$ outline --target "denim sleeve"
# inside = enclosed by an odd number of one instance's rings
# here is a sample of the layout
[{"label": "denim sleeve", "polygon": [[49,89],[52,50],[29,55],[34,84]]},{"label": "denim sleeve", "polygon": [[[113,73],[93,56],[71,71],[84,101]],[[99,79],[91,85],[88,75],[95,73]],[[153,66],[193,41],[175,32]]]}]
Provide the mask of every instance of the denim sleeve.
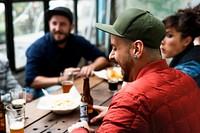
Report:
[{"label": "denim sleeve", "polygon": [[173,68],[180,70],[185,73],[194,78],[199,76],[200,74],[200,64],[195,61],[191,61],[181,64],[178,65]]}]

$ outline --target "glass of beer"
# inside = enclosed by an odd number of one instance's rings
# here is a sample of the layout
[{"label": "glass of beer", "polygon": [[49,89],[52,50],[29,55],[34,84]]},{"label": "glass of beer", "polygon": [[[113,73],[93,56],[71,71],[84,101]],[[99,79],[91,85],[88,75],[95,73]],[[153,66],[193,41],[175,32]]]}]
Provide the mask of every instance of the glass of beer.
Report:
[{"label": "glass of beer", "polygon": [[113,91],[114,92],[118,90],[118,86],[119,80],[118,73],[116,69],[116,67],[109,67],[111,68],[107,68],[107,76],[108,82],[109,88],[108,86],[109,91]]},{"label": "glass of beer", "polygon": [[62,72],[61,77],[62,81],[61,82],[63,93],[69,93],[70,90],[74,83],[74,77],[73,73],[63,74]]},{"label": "glass of beer", "polygon": [[26,92],[25,88],[21,88],[23,89],[12,89],[10,90],[11,98],[11,103],[12,103],[14,107],[18,108],[22,107],[21,106],[26,104]]},{"label": "glass of beer", "polygon": [[8,104],[6,107],[6,112],[7,116],[8,126],[10,130],[10,133],[24,133],[25,116],[24,112],[25,108],[24,104],[23,106],[22,104],[21,108],[13,108],[13,105],[12,104]]}]

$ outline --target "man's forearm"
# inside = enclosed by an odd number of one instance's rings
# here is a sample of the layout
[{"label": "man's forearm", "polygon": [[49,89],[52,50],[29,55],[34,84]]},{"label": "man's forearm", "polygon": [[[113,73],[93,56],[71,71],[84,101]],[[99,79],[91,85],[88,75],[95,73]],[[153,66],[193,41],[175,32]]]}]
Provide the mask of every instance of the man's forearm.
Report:
[{"label": "man's forearm", "polygon": [[109,63],[108,60],[104,57],[99,57],[90,65],[93,65],[94,70],[99,70],[106,67],[106,65],[107,67]]},{"label": "man's forearm", "polygon": [[32,88],[45,88],[49,87],[53,85],[57,85],[60,84],[59,78],[61,77],[51,77],[37,76],[34,80],[30,86]]}]

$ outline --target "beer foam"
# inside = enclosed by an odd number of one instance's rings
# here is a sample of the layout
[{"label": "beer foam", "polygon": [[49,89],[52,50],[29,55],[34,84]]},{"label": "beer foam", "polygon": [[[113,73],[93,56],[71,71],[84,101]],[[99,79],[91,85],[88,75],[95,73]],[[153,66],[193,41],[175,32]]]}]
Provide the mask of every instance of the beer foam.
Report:
[{"label": "beer foam", "polygon": [[15,105],[21,105],[26,103],[25,99],[16,99],[12,101],[12,104]]},{"label": "beer foam", "polygon": [[24,122],[15,122],[10,125],[10,129],[14,130],[18,130],[24,128]]}]

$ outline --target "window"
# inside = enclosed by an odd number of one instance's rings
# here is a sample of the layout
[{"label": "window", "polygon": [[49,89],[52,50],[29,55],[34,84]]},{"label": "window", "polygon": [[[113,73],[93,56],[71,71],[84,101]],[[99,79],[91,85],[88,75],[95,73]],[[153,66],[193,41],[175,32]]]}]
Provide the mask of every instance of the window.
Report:
[{"label": "window", "polygon": [[26,62],[26,58],[25,53],[27,49],[33,42],[44,34],[44,19],[43,2],[17,2],[12,4],[13,12],[12,10],[13,18],[14,37],[14,41],[15,59],[15,65],[16,69],[18,69],[25,66]]},{"label": "window", "polygon": [[[58,6],[63,6],[67,7],[74,13],[74,17],[75,27],[74,32],[84,37],[89,40],[93,44],[97,44],[101,45],[107,56],[109,53],[109,46],[110,40],[108,36],[105,32],[100,31],[96,32],[98,30],[95,28],[96,18],[97,18],[99,23],[106,23],[113,24],[113,22],[121,11],[127,8],[131,7],[144,8],[142,9],[152,10],[152,13],[162,19],[162,17],[177,10],[177,9],[186,7],[189,5],[193,6],[200,2],[197,0],[186,0],[158,1],[154,0],[150,1],[146,0],[142,1],[132,0],[124,0],[126,1],[118,0],[0,0],[0,52],[7,55],[10,62],[10,66],[12,70],[20,70],[24,68],[26,64],[26,58],[25,53],[28,47],[36,40],[43,35],[48,29],[47,21],[45,23],[44,11],[47,9],[51,9]],[[98,39],[97,37],[98,32]]]},{"label": "window", "polygon": [[5,26],[6,28],[5,23],[5,7],[4,3],[0,3],[0,53],[6,55],[7,55],[6,46],[6,35]]},{"label": "window", "polygon": [[79,0],[78,3],[77,7],[78,21],[78,34],[82,35],[83,36],[93,44],[96,44],[96,29],[95,25],[96,21],[96,1],[94,0]]},{"label": "window", "polygon": [[[78,34],[85,37],[85,38],[91,42],[91,43],[96,44],[95,37],[96,39],[96,33],[95,27],[96,19],[96,10],[95,12],[96,6],[96,1],[94,0],[78,0],[77,7],[77,26],[77,30],[78,28],[77,34]],[[75,17],[74,6],[74,0],[51,0],[49,4],[50,7],[48,8],[52,9],[59,6],[63,6],[69,8],[72,12]]]}]

